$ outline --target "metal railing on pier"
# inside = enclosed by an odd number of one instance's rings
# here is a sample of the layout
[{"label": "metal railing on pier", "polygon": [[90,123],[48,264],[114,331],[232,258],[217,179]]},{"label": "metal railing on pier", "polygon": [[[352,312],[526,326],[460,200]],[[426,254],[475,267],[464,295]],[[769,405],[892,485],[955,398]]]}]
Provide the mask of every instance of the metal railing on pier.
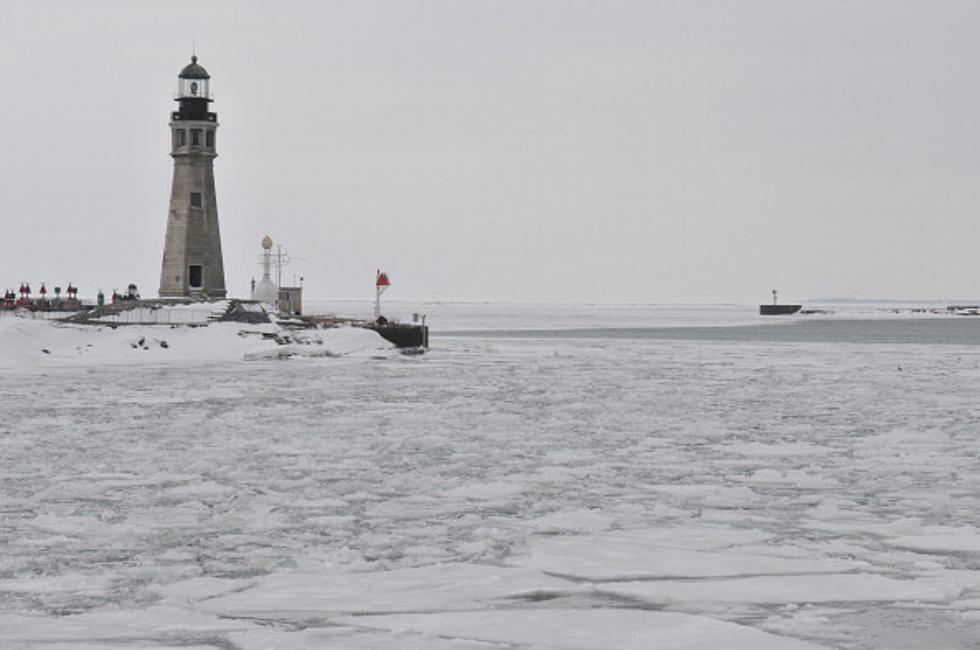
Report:
[{"label": "metal railing on pier", "polygon": [[115,324],[173,325],[180,324],[206,324],[220,317],[223,311],[192,309],[142,309],[138,308],[105,315],[91,321],[100,323]]}]

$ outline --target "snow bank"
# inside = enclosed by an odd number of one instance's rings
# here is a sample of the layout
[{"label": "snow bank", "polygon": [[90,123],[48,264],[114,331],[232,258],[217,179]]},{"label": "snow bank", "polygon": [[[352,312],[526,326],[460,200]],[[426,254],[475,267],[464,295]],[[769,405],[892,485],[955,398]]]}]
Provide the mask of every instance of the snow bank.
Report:
[{"label": "snow bank", "polygon": [[157,325],[91,326],[11,317],[0,319],[0,368],[6,371],[31,370],[65,367],[165,365],[228,362],[297,356],[325,356],[370,355],[391,351],[393,346],[372,330],[350,327],[319,330],[286,330],[274,324],[247,324],[228,322],[214,322],[205,326]]},{"label": "snow bank", "polygon": [[376,331],[358,327],[341,327],[323,330],[301,331],[293,335],[298,342],[246,354],[245,360],[253,360],[299,356],[309,357],[370,356],[384,350],[390,350],[394,347],[384,339]]}]

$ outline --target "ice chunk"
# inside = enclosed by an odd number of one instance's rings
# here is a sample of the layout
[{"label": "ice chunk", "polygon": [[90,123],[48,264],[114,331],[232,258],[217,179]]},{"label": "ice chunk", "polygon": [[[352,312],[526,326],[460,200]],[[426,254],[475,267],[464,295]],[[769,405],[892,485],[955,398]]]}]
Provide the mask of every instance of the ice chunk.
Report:
[{"label": "ice chunk", "polygon": [[720,648],[727,650],[816,650],[822,646],[803,641],[790,639],[745,626],[687,614],[629,610],[519,609],[341,618],[341,622],[388,630],[399,633],[413,632],[422,636],[418,648],[428,647],[423,642],[429,638],[474,641],[533,650],[713,650]]},{"label": "ice chunk", "polygon": [[896,602],[905,601],[938,603],[951,601],[959,595],[962,589],[931,579],[896,579],[873,574],[857,574],[761,576],[690,581],[664,580],[611,583],[601,584],[601,590],[658,604],[686,602],[722,602],[771,604],[804,603]]},{"label": "ice chunk", "polygon": [[771,556],[757,552],[727,551],[706,551],[672,547],[672,542],[664,542],[664,531],[653,531],[650,540],[644,540],[641,533],[610,533],[591,536],[537,539],[532,542],[527,557],[515,556],[509,559],[511,564],[590,581],[606,581],[622,579],[727,576],[739,576],[784,573],[832,573],[856,569],[864,564],[853,561],[826,558],[818,556],[802,558],[778,557],[776,549]]},{"label": "ice chunk", "polygon": [[534,571],[504,567],[455,563],[446,563],[423,567],[370,572],[282,572],[257,579],[254,587],[240,592],[215,598],[201,603],[204,610],[225,615],[262,614],[272,616],[298,612],[348,612],[369,613],[466,609],[494,600],[511,598],[543,590],[571,592],[581,589],[575,584]]},{"label": "ice chunk", "polygon": [[913,550],[927,552],[980,553],[980,533],[974,528],[961,528],[934,526],[920,527],[921,534],[904,535],[884,540],[886,545]]}]

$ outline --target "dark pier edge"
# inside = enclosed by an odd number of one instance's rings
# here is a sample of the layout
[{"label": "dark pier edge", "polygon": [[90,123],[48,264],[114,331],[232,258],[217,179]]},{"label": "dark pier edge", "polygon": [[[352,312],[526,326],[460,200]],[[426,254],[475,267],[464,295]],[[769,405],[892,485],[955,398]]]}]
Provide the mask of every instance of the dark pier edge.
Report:
[{"label": "dark pier edge", "polygon": [[763,304],[759,306],[760,308],[760,315],[785,315],[797,313],[801,308],[803,306],[798,304],[794,305],[790,304],[776,305]]},{"label": "dark pier edge", "polygon": [[375,331],[384,338],[399,348],[429,348],[429,329],[427,325],[387,324],[382,325],[376,324],[369,324],[364,326]]},{"label": "dark pier edge", "polygon": [[300,316],[299,319],[308,327],[326,328],[340,326],[353,326],[374,330],[383,338],[399,348],[415,348],[421,350],[429,347],[429,326],[422,324],[411,324],[389,321],[383,317],[376,321],[364,321],[345,317],[323,316]]}]

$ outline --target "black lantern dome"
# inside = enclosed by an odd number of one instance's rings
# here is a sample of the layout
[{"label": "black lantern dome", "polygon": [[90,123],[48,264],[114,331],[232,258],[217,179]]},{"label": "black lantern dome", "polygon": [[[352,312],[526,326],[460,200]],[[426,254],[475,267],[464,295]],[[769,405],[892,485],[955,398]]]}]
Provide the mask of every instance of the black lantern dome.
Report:
[{"label": "black lantern dome", "polygon": [[192,55],[191,59],[191,63],[184,67],[179,74],[179,78],[186,79],[190,79],[205,80],[210,79],[210,76],[204,67],[197,64],[197,59],[196,55]]}]

